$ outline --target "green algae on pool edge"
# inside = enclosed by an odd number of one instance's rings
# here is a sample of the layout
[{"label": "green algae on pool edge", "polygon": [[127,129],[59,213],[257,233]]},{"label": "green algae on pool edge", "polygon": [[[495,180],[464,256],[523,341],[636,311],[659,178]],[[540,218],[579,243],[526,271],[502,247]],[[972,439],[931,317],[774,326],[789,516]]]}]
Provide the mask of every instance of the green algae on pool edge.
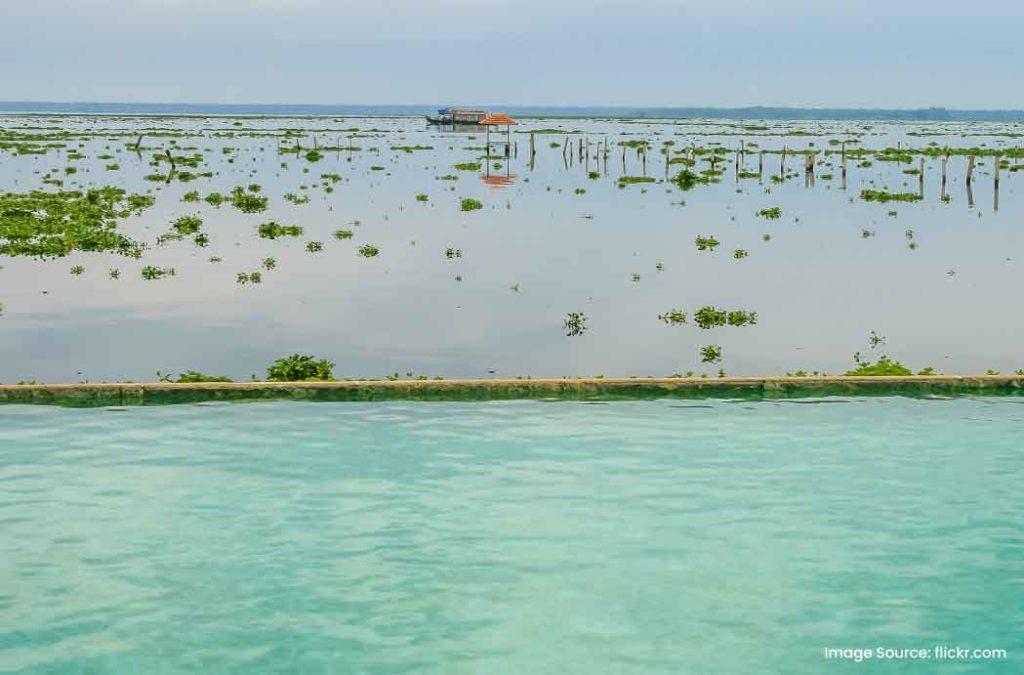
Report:
[{"label": "green algae on pool edge", "polygon": [[[826,647],[912,648],[945,645],[1007,649],[1006,661],[948,662],[965,672],[1020,672],[1022,651],[1024,509],[1021,398],[972,399],[834,398],[771,402],[687,401],[310,404],[289,402],[96,410],[0,406],[0,465],[5,531],[0,669],[36,672],[366,672],[822,672],[838,665],[822,656]],[[858,664],[858,671],[936,672],[936,662]]]}]

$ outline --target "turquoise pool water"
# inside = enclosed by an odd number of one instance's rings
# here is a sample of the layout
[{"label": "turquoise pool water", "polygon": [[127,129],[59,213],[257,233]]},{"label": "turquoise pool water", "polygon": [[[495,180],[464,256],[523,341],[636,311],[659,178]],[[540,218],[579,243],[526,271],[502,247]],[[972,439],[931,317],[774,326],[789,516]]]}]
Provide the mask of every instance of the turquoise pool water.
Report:
[{"label": "turquoise pool water", "polygon": [[306,404],[292,402],[102,410],[0,407],[0,514],[5,552],[0,559],[0,670],[62,672],[743,672],[850,670],[937,670],[937,661],[859,664],[825,660],[823,648],[930,648],[937,644],[1008,650],[1007,660],[944,662],[955,672],[1021,672],[1024,606],[1024,398],[929,400],[888,398],[757,403],[715,401]]}]

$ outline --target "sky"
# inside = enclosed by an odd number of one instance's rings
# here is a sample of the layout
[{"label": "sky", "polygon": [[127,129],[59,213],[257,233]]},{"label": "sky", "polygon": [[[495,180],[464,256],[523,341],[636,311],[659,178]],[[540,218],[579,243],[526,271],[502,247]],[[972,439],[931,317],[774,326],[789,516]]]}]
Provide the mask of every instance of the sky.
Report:
[{"label": "sky", "polygon": [[1019,0],[952,2],[945,0],[618,0],[614,1],[552,0],[481,1],[459,0],[0,0],[4,38],[0,43],[0,100],[228,103],[610,105],[633,106],[784,106],[815,107],[1024,109],[1020,70],[1024,61],[1024,7]]}]

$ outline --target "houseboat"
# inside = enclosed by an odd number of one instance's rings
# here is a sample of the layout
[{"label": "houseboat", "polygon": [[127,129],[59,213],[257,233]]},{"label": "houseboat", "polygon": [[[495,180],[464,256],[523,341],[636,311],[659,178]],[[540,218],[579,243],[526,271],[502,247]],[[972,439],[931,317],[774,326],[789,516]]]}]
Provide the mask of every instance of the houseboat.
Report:
[{"label": "houseboat", "polygon": [[436,115],[427,115],[426,117],[428,124],[439,125],[478,125],[487,115],[486,111],[477,109],[457,108],[443,108],[438,110]]}]

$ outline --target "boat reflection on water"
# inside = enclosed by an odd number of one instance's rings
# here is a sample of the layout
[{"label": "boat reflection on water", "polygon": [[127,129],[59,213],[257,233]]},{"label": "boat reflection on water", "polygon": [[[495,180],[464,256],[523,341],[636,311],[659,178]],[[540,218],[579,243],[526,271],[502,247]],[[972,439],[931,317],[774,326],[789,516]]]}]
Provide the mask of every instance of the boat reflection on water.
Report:
[{"label": "boat reflection on water", "polygon": [[454,123],[450,124],[432,124],[433,129],[445,133],[479,134],[485,130],[480,124],[459,124]]}]

